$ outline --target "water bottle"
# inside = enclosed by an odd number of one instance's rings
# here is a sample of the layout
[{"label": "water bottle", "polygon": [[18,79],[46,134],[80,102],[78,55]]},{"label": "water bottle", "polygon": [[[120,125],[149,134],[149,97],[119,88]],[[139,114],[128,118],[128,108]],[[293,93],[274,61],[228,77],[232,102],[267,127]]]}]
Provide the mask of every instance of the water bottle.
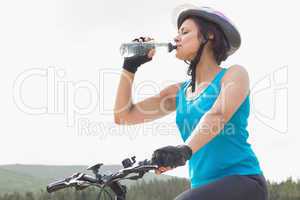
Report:
[{"label": "water bottle", "polygon": [[176,49],[176,45],[174,45],[171,43],[159,43],[151,41],[149,42],[137,42],[123,43],[120,48],[120,54],[125,57],[129,57],[139,55],[137,56],[142,56],[147,55],[150,49],[164,49],[167,51],[165,52],[170,52],[175,49]]}]

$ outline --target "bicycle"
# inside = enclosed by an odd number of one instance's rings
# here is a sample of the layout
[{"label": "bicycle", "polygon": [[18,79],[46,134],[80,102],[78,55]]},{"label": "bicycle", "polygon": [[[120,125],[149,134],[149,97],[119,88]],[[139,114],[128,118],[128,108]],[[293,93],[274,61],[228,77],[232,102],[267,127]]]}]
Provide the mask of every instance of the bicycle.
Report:
[{"label": "bicycle", "polygon": [[[75,187],[76,190],[82,190],[87,188],[90,186],[94,186],[100,188],[100,191],[97,197],[98,200],[104,199],[117,200],[126,200],[127,187],[119,182],[122,180],[137,180],[143,178],[144,174],[152,170],[158,169],[158,165],[153,165],[150,160],[146,160],[139,162],[135,167],[134,165],[136,162],[136,158],[134,155],[133,157],[124,159],[122,162],[124,168],[114,173],[108,175],[99,173],[99,170],[104,163],[99,163],[87,168],[87,170],[91,170],[94,176],[88,175],[81,172],[76,173],[71,176],[64,179],[53,182],[47,185],[47,192],[50,193],[55,192],[59,190],[71,187]],[[114,194],[114,198],[108,191],[107,188],[110,188]]]}]

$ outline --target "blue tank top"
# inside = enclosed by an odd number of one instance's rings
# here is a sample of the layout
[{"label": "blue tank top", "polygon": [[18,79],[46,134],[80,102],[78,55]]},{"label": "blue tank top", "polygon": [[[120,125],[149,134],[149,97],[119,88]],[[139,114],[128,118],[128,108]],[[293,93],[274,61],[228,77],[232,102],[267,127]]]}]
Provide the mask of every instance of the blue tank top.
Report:
[{"label": "blue tank top", "polygon": [[[247,141],[248,135],[247,127],[250,105],[249,94],[231,118],[225,125],[222,131],[208,143],[199,150],[195,152],[189,161],[189,174],[191,181],[191,188],[199,187],[226,176],[239,174],[240,175],[263,174],[260,168],[259,163],[250,145]],[[207,87],[203,90],[201,94],[192,100],[187,100],[185,93],[190,81],[190,79],[182,84],[176,96],[176,123],[182,138],[185,142],[189,137],[201,118],[212,106],[220,93],[221,85],[221,80],[227,69],[223,68],[215,77]]]}]

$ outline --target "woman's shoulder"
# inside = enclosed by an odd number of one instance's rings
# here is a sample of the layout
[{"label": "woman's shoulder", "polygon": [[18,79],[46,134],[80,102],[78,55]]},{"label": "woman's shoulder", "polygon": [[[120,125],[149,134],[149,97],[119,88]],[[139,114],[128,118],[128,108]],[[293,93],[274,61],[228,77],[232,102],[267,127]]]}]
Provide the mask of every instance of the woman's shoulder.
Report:
[{"label": "woman's shoulder", "polygon": [[222,83],[231,82],[249,82],[249,77],[247,69],[244,66],[236,64],[234,65],[233,65],[228,68],[227,69],[222,79]]}]

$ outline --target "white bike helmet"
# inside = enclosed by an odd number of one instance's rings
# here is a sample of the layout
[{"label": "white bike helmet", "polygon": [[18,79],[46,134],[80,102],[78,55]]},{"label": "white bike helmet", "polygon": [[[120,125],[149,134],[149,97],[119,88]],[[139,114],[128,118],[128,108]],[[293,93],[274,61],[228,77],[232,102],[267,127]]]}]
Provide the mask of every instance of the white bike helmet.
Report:
[{"label": "white bike helmet", "polygon": [[241,43],[241,37],[239,32],[235,26],[225,15],[220,12],[208,7],[202,7],[198,9],[189,9],[182,12],[180,14],[177,20],[177,27],[179,28],[186,18],[191,17],[198,17],[203,19],[209,22],[216,24],[224,34],[230,47],[227,53],[228,56],[231,55],[240,47]]}]

